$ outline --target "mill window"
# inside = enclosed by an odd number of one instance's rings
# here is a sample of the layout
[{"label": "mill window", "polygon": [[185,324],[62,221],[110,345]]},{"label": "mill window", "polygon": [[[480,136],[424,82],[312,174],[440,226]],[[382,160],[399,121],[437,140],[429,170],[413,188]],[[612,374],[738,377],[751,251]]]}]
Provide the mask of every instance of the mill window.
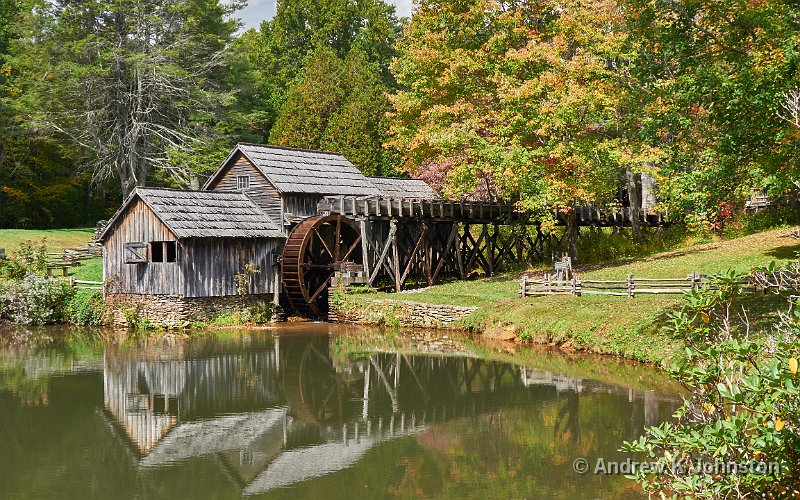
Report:
[{"label": "mill window", "polygon": [[171,263],[176,262],[177,258],[177,245],[175,241],[158,241],[150,243],[150,261],[156,263],[164,263],[162,262]]},{"label": "mill window", "polygon": [[248,175],[245,175],[241,176],[237,176],[237,189],[240,190],[245,190],[250,188],[250,176]]}]

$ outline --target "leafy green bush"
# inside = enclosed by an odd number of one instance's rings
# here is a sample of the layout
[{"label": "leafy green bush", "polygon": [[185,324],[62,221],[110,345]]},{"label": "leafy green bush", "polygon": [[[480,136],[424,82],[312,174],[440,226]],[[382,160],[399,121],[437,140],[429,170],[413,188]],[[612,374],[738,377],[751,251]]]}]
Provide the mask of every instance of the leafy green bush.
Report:
[{"label": "leafy green bush", "polygon": [[592,264],[616,261],[646,256],[661,252],[670,250],[685,244],[688,234],[685,227],[676,225],[668,228],[643,228],[643,241],[639,243],[634,242],[630,228],[624,228],[614,232],[607,228],[602,228],[595,230],[583,228],[578,241],[578,252],[581,264]]},{"label": "leafy green bush", "polygon": [[271,321],[274,310],[274,306],[272,302],[268,301],[259,301],[245,308],[245,313],[248,319],[248,322],[256,324],[263,324]]},{"label": "leafy green bush", "polygon": [[260,301],[240,309],[225,310],[211,317],[203,323],[206,326],[221,327],[238,326],[248,324],[261,324],[268,323],[272,318],[274,311],[274,305],[268,301]]},{"label": "leafy green bush", "polygon": [[744,213],[734,216],[725,226],[721,232],[722,236],[727,239],[735,238],[749,235],[768,230],[773,228],[800,224],[800,212],[795,207],[787,206],[781,206],[772,208],[755,213]]},{"label": "leafy green bush", "polygon": [[37,325],[63,322],[66,306],[74,293],[73,289],[65,282],[58,280],[51,280],[29,272],[20,282],[6,282],[0,291],[0,304],[0,311],[5,319],[8,319],[15,323],[26,325]]},{"label": "leafy green bush", "polygon": [[[647,492],[653,496],[707,498],[753,497],[784,498],[800,490],[800,424],[797,417],[800,406],[798,355],[800,348],[800,315],[795,311],[775,314],[782,319],[773,331],[757,339],[750,332],[746,310],[736,310],[734,305],[741,292],[742,275],[730,272],[712,279],[712,285],[688,294],[682,307],[671,315],[669,331],[684,344],[684,356],[671,367],[671,373],[691,392],[691,396],[676,414],[676,421],[648,429],[644,437],[624,444],[623,450],[641,453],[646,460],[655,460],[661,469],[657,474],[638,471],[635,477]],[[705,470],[692,464],[744,464],[744,469]]]},{"label": "leafy green bush", "polygon": [[19,248],[7,259],[0,261],[0,278],[18,281],[23,280],[27,274],[32,274],[45,275],[47,270],[46,238],[43,238],[38,244],[30,240],[20,243]]},{"label": "leafy green bush", "polygon": [[146,318],[141,316],[139,309],[123,306],[119,309],[122,314],[129,329],[135,332],[145,332],[156,329],[156,326]]},{"label": "leafy green bush", "polygon": [[102,324],[105,316],[106,309],[101,292],[92,290],[79,290],[73,296],[67,305],[66,314],[67,319],[73,324],[85,326],[96,326]]}]

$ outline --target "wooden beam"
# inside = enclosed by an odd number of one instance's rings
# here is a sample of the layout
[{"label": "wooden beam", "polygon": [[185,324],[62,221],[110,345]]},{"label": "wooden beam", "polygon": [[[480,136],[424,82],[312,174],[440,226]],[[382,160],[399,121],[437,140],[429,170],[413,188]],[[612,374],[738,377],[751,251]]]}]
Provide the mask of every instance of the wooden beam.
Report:
[{"label": "wooden beam", "polygon": [[[465,281],[466,276],[460,245],[456,243],[454,250],[456,258],[457,269],[458,269],[460,279]],[[460,237],[458,231],[459,223],[454,221],[454,228],[456,232],[456,237],[460,242]]]},{"label": "wooden beam", "polygon": [[431,280],[435,283],[438,278],[438,276],[442,269],[446,260],[446,256],[453,244],[455,237],[458,233],[458,224],[453,224],[452,230],[451,230],[443,251],[443,253],[440,258],[435,271]]},{"label": "wooden beam", "polygon": [[396,230],[390,231],[392,235],[390,239],[392,246],[392,266],[394,274],[396,292],[401,292],[401,273],[399,260],[398,237],[398,233],[396,229],[397,225],[396,221],[392,220],[390,224]]},{"label": "wooden beam", "polygon": [[419,249],[427,234],[428,230],[428,224],[423,222],[423,226],[419,236],[410,254],[409,260],[403,273],[400,280],[400,286],[404,285],[405,281],[406,281],[411,270],[412,266],[416,259],[415,258]]},{"label": "wooden beam", "polygon": [[368,285],[372,286],[377,278],[377,277],[392,246],[392,242],[397,229],[396,223],[393,220],[390,226],[390,230],[380,255],[376,262],[372,273],[369,279]]}]

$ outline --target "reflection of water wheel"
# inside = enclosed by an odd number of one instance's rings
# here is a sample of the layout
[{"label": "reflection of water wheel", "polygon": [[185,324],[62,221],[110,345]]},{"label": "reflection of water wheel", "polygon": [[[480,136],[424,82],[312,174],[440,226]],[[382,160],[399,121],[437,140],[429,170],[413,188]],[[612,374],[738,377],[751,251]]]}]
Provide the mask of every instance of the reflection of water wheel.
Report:
[{"label": "reflection of water wheel", "polygon": [[282,272],[285,291],[293,308],[301,314],[310,317],[322,318],[326,316],[328,307],[328,298],[327,291],[334,273],[346,262],[361,262],[361,235],[351,220],[340,215],[310,217],[304,220],[292,230],[283,249]]}]

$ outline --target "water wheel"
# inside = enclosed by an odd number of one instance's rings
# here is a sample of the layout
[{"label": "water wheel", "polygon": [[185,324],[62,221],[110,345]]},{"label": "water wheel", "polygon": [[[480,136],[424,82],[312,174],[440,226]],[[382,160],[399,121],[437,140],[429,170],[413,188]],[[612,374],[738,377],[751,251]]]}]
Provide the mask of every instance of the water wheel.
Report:
[{"label": "water wheel", "polygon": [[305,219],[292,230],[283,249],[282,270],[284,289],[293,308],[302,315],[314,318],[325,318],[328,310],[328,289],[335,272],[339,270],[347,263],[360,263],[362,258],[361,247],[361,234],[350,219],[340,215],[316,216]]}]

